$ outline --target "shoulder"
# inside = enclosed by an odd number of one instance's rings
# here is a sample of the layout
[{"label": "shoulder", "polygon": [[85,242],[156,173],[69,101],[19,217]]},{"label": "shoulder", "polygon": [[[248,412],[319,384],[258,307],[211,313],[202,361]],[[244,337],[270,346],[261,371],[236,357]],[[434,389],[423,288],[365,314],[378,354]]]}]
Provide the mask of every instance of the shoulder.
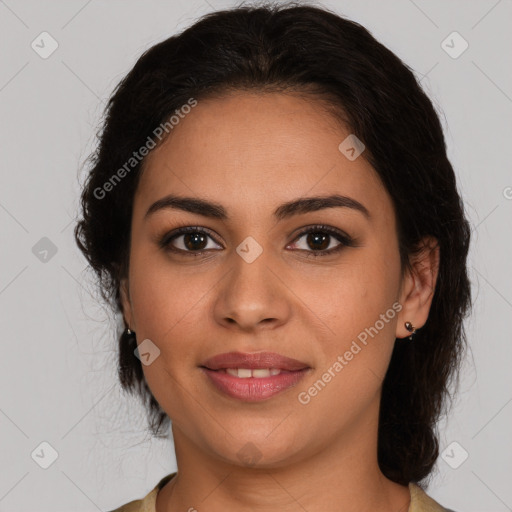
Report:
[{"label": "shoulder", "polygon": [[176,473],[172,473],[163,477],[153,489],[143,498],[131,501],[110,512],[155,512],[155,507],[156,499],[158,492]]},{"label": "shoulder", "polygon": [[[176,473],[172,473],[163,477],[153,489],[143,498],[131,501],[110,512],[155,512],[155,505],[157,493]],[[408,512],[455,512],[442,506],[425,493],[418,485],[410,482],[409,487],[411,498],[411,503]]]},{"label": "shoulder", "polygon": [[147,506],[143,503],[146,501],[147,503],[149,495],[144,498],[132,501],[121,506],[110,512],[142,512],[147,510]]},{"label": "shoulder", "polygon": [[409,483],[409,488],[411,496],[411,503],[408,512],[456,512],[442,506],[437,502],[425,493],[425,491],[417,485],[413,483]]}]

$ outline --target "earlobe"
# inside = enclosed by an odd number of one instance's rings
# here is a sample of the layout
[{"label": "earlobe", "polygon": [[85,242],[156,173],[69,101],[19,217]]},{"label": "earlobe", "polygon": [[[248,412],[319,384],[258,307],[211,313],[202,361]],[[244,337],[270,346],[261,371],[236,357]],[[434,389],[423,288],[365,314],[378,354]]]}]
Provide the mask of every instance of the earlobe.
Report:
[{"label": "earlobe", "polygon": [[434,237],[425,237],[422,241],[422,248],[418,253],[412,256],[411,264],[412,270],[407,273],[401,295],[400,300],[402,307],[398,320],[396,335],[397,338],[404,338],[410,336],[410,332],[406,327],[406,323],[412,324],[417,329],[421,328],[427,321],[436,286],[439,268],[440,258],[440,250],[438,242]]}]

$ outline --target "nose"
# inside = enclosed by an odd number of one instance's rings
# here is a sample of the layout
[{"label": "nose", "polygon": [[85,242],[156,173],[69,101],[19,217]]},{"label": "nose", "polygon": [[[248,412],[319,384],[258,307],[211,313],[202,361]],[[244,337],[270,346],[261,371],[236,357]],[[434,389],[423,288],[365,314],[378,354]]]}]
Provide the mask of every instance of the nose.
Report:
[{"label": "nose", "polygon": [[214,312],[216,321],[223,326],[232,329],[249,332],[277,328],[289,320],[291,312],[290,292],[279,272],[278,264],[269,251],[263,251],[254,261],[246,260],[234,251],[227,263],[231,269],[219,285]]}]

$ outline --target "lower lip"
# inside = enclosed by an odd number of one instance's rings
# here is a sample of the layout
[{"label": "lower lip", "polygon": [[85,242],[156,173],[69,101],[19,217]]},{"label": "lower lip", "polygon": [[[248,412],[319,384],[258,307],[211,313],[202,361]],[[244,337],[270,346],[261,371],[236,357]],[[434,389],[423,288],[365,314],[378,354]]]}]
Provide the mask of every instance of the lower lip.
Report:
[{"label": "lower lip", "polygon": [[283,372],[277,375],[260,378],[248,377],[250,378],[239,378],[223,372],[211,370],[202,366],[201,369],[209,378],[216,388],[231,397],[248,402],[253,402],[265,400],[279,393],[296,385],[305,375],[309,368],[297,371]]}]

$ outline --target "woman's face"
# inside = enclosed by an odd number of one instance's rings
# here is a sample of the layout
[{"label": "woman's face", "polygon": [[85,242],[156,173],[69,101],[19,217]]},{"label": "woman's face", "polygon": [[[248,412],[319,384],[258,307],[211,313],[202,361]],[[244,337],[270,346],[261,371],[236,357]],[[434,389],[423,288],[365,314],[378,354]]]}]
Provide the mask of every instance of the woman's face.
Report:
[{"label": "woman's face", "polygon": [[[126,321],[143,345],[144,373],[153,394],[172,421],[175,442],[219,460],[238,465],[251,460],[262,467],[291,463],[350,439],[375,443],[380,391],[396,338],[408,336],[403,321],[419,320],[405,316],[411,310],[403,308],[413,283],[406,279],[401,287],[397,232],[392,202],[375,171],[348,141],[338,148],[349,135],[314,101],[291,95],[238,93],[219,99],[200,101],[173,129],[169,139],[149,155],[134,201],[128,283],[123,282],[123,301]],[[273,352],[300,361],[306,369],[296,384],[275,394],[237,398],[217,388],[202,366],[209,357],[228,352],[258,353]],[[169,195],[214,203],[225,212],[223,217],[214,209],[193,212],[170,206],[147,211],[153,204]],[[352,205],[327,207],[319,201],[306,203],[300,208],[283,208],[283,204],[338,195],[352,199]],[[248,393],[255,392],[243,378],[232,376]],[[197,228],[195,233],[171,235],[184,226]],[[167,247],[158,245],[167,236]],[[311,226],[310,234],[300,234]]]}]

